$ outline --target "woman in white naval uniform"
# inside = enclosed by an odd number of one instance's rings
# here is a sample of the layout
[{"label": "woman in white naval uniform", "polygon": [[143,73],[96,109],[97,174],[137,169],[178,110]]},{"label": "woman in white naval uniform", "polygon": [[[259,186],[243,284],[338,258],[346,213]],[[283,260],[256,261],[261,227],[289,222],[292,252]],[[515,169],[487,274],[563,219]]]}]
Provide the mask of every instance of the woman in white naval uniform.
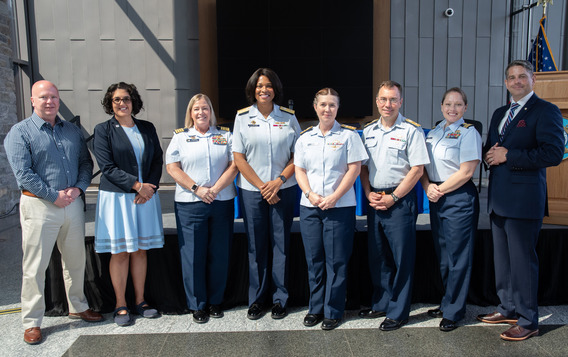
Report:
[{"label": "woman in white naval uniform", "polygon": [[467,96],[460,88],[450,88],[443,96],[441,110],[445,119],[428,133],[426,140],[430,161],[420,181],[430,201],[430,219],[435,248],[445,289],[445,293],[440,307],[427,312],[432,317],[443,317],[440,323],[440,331],[451,331],[457,327],[457,322],[464,317],[472,266],[474,244],[479,214],[479,202],[477,190],[471,178],[481,159],[481,137],[473,125],[464,123],[463,116],[467,108]]},{"label": "woman in white naval uniform", "polygon": [[234,160],[240,172],[237,182],[240,192],[245,229],[248,239],[249,277],[249,306],[247,317],[253,320],[261,318],[265,304],[272,303],[272,318],[280,319],[285,317],[288,298],[287,281],[288,270],[287,263],[290,232],[297,195],[297,187],[294,175],[293,155],[294,145],[300,132],[300,127],[292,110],[276,105],[282,98],[282,85],[275,72],[266,68],[259,68],[248,80],[245,91],[247,98],[251,106],[238,111],[235,119],[233,145]]},{"label": "woman in white naval uniform", "polygon": [[307,261],[310,292],[309,310],[304,319],[304,326],[313,327],[323,319],[321,329],[332,330],[338,326],[344,313],[346,293],[347,266],[352,250],[355,225],[355,212],[356,200],[353,185],[360,172],[361,162],[369,158],[359,136],[353,127],[341,125],[335,120],[339,106],[339,94],[331,88],[325,88],[315,93],[314,108],[319,119],[319,125],[305,130],[296,143],[294,163],[296,167],[296,178],[303,193],[300,204],[300,227]]},{"label": "woman in white naval uniform", "polygon": [[216,118],[209,98],[203,94],[195,94],[188,104],[185,121],[185,128],[175,130],[174,135],[166,152],[167,172],[176,180],[175,210],[183,278],[188,308],[193,311],[193,320],[197,323],[204,323],[209,320],[209,316],[217,318],[224,316],[221,306],[227,281],[230,249],[233,232],[235,187],[233,181],[238,171],[233,160],[231,144],[233,140],[228,128],[216,126]]}]

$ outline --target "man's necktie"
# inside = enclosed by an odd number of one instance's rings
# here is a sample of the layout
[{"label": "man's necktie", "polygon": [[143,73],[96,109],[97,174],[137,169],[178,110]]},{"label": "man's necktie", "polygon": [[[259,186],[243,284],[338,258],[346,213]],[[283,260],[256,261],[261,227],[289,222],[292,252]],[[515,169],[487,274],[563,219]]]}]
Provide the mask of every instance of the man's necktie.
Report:
[{"label": "man's necktie", "polygon": [[500,133],[500,139],[502,140],[503,137],[506,129],[510,123],[513,119],[513,118],[515,111],[519,106],[519,104],[514,102],[511,104],[508,116],[504,124]]}]

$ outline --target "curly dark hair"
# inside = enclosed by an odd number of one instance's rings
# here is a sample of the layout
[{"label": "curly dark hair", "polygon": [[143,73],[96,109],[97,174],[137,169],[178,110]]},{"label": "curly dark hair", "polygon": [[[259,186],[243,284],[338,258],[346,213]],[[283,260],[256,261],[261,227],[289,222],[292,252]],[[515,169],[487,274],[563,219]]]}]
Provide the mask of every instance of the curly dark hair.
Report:
[{"label": "curly dark hair", "polygon": [[246,97],[249,104],[253,105],[256,101],[255,94],[256,86],[260,76],[264,76],[268,78],[272,84],[274,92],[274,97],[273,102],[281,106],[283,97],[283,89],[282,84],[278,76],[272,69],[266,68],[259,68],[252,74],[247,83],[245,90]]},{"label": "curly dark hair", "polygon": [[135,85],[133,84],[128,84],[124,82],[118,82],[120,83],[115,83],[109,86],[105,95],[101,103],[103,106],[106,113],[110,115],[114,114],[113,109],[112,103],[114,93],[117,89],[121,89],[125,90],[129,93],[132,103],[132,115],[137,115],[143,108],[143,102],[139,93]]}]

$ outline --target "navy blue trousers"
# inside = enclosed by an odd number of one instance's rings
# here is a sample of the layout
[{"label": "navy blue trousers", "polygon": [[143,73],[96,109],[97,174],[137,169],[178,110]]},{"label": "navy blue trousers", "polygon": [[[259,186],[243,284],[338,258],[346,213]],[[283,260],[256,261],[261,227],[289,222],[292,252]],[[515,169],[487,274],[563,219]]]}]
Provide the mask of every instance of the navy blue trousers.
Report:
[{"label": "navy blue trousers", "polygon": [[324,314],[325,318],[336,319],[342,319],[345,307],[347,271],[348,263],[352,253],[355,224],[355,207],[349,207],[333,208],[325,211],[318,208],[312,208],[300,206],[300,226],[308,268],[308,274],[310,291],[309,314]]},{"label": "navy blue trousers", "polygon": [[459,321],[465,316],[466,304],[473,260],[474,243],[476,234],[479,215],[479,202],[477,189],[471,180],[457,189],[444,195],[436,202],[430,202],[430,219],[434,245],[440,267],[441,277],[446,291],[440,304],[444,318],[454,321]]},{"label": "navy blue trousers", "polygon": [[409,316],[412,292],[412,285],[416,252],[416,232],[417,206],[417,197],[414,189],[386,211],[376,210],[369,206],[367,215],[368,225],[368,249],[369,267],[373,285],[372,310],[385,311],[387,317],[396,320],[405,320]]},{"label": "navy blue trousers", "polygon": [[288,274],[287,258],[289,250],[290,231],[294,213],[294,207],[297,195],[297,185],[280,190],[278,194],[280,201],[273,205],[268,204],[262,197],[260,192],[241,189],[240,192],[245,229],[248,239],[249,277],[249,306],[254,303],[265,304],[271,294],[273,304],[280,303],[282,307],[286,307],[288,296],[287,284]]},{"label": "navy blue trousers", "polygon": [[538,288],[538,271],[539,265],[536,250],[539,233],[542,223],[542,219],[518,219],[499,216],[493,212],[490,216],[493,239],[496,288],[500,303],[496,310],[509,318],[518,318],[517,326],[533,330],[538,328],[538,304],[537,300]]},{"label": "navy blue trousers", "polygon": [[190,310],[204,310],[208,304],[218,305],[222,303],[227,280],[231,244],[233,233],[234,211],[234,200],[216,201],[210,204],[202,202],[175,202],[175,208],[178,238],[184,286],[186,294],[187,305]]}]

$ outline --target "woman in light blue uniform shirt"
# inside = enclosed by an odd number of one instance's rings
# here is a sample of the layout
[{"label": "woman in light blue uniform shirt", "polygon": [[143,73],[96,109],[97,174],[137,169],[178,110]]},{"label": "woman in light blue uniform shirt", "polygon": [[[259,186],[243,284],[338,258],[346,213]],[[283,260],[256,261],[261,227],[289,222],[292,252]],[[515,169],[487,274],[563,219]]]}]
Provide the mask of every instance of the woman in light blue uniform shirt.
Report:
[{"label": "woman in light blue uniform shirt", "polygon": [[216,119],[210,99],[205,94],[197,94],[191,98],[187,108],[184,128],[175,130],[174,135],[166,152],[167,172],[176,180],[175,208],[178,237],[184,285],[188,307],[193,313],[193,320],[197,323],[206,323],[210,317],[220,318],[224,315],[221,306],[227,281],[231,242],[233,233],[235,187],[233,181],[237,173],[232,154],[232,137],[228,128],[216,126]]},{"label": "woman in light blue uniform shirt", "polygon": [[451,331],[457,327],[457,322],[464,317],[472,266],[474,244],[479,214],[479,202],[477,189],[471,179],[481,159],[481,137],[473,125],[464,123],[463,116],[467,108],[467,96],[460,88],[450,88],[443,96],[441,110],[445,119],[428,133],[426,140],[430,161],[425,167],[425,172],[420,181],[430,201],[430,217],[435,249],[438,258],[445,291],[440,307],[427,312],[432,317],[442,317],[440,324],[440,331]]},{"label": "woman in light blue uniform shirt", "polygon": [[361,162],[369,158],[359,136],[353,127],[341,125],[335,120],[339,106],[339,94],[331,88],[325,88],[315,93],[314,108],[319,119],[319,125],[305,130],[296,143],[294,163],[296,167],[296,178],[303,193],[300,204],[300,227],[307,261],[310,292],[309,310],[304,319],[304,325],[309,327],[314,326],[323,320],[321,328],[325,330],[332,330],[339,325],[345,309],[347,267],[352,251],[355,222],[355,212],[356,200],[353,185],[360,172]]},{"label": "woman in light blue uniform shirt", "polygon": [[260,67],[248,80],[245,91],[250,107],[239,110],[235,118],[233,144],[234,160],[240,172],[237,182],[240,192],[245,229],[248,239],[249,277],[249,307],[247,315],[249,319],[255,320],[261,317],[265,304],[272,303],[272,318],[281,319],[287,315],[288,292],[287,287],[289,239],[297,193],[297,188],[294,173],[293,157],[294,145],[300,132],[299,124],[292,110],[277,105],[282,99],[282,85],[276,73],[270,69]]}]

